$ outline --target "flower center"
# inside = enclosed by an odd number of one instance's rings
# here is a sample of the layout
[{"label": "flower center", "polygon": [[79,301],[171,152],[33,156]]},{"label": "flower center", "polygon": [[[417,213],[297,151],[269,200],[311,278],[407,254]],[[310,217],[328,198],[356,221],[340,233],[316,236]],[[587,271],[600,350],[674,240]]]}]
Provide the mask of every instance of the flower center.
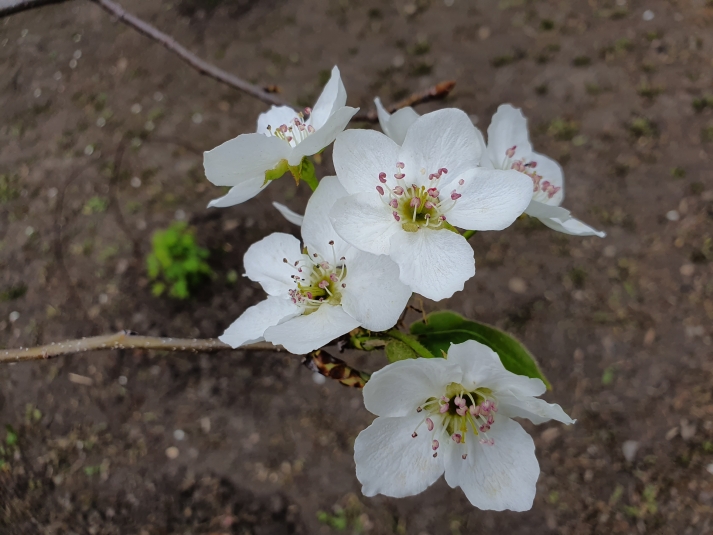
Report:
[{"label": "flower center", "polygon": [[[398,184],[392,189],[388,186],[385,172],[381,172],[378,176],[379,184],[375,187],[382,200],[392,213],[392,217],[402,225],[403,230],[410,232],[415,232],[422,228],[440,229],[447,227],[445,214],[453,208],[458,200],[462,195],[454,188],[449,195],[445,195],[438,189],[438,182],[442,175],[449,173],[446,168],[439,168],[436,173],[429,174],[429,186],[419,186],[408,180],[404,172],[405,165],[401,162],[396,163],[397,172],[393,175]],[[458,180],[458,186],[463,186],[464,180]],[[425,175],[426,170],[421,168],[420,172]]]},{"label": "flower center", "polygon": [[305,108],[303,112],[299,112],[298,116],[287,124],[283,124],[273,128],[271,124],[266,127],[271,136],[277,137],[285,141],[292,147],[294,147],[310,135],[315,132],[315,128],[311,125],[306,124],[312,112],[311,108]]},{"label": "flower center", "polygon": [[506,155],[501,167],[502,170],[513,169],[529,176],[533,182],[533,200],[540,202],[545,203],[555,195],[561,188],[552,184],[536,172],[537,162],[533,160],[528,162],[523,158],[515,160],[514,157],[517,146],[514,146],[506,151]]},{"label": "flower center", "polygon": [[480,436],[480,444],[494,445],[494,439],[488,437],[487,433],[495,422],[494,414],[498,411],[497,405],[491,390],[487,388],[478,388],[472,391],[468,391],[461,385],[457,383],[450,383],[442,396],[429,398],[415,410],[419,413],[425,412],[425,416],[414,431],[412,437],[418,436],[417,432],[420,427],[425,424],[428,431],[432,433],[431,449],[433,450],[433,457],[437,457],[438,450],[443,443],[451,443],[455,446],[463,447],[462,459],[467,459],[466,438],[471,431],[475,436]]},{"label": "flower center", "polygon": [[334,251],[334,241],[329,241],[333,254],[332,262],[327,261],[320,255],[316,253],[310,254],[306,247],[302,259],[291,264],[285,257],[282,261],[294,267],[297,273],[291,277],[296,282],[296,288],[290,289],[289,294],[292,302],[303,307],[303,314],[307,315],[315,311],[324,303],[335,305],[340,304],[342,296],[341,292],[346,286],[345,279],[347,272],[344,256],[337,261]]}]

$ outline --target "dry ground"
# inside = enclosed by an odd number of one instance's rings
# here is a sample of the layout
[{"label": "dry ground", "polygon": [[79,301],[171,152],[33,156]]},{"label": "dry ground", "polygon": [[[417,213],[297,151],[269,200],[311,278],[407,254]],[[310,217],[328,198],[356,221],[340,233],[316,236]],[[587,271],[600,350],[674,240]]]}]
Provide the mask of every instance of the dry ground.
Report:
[{"label": "dry ground", "polygon": [[[312,533],[445,534],[712,533],[713,524],[713,400],[711,396],[713,292],[713,5],[703,0],[647,1],[401,0],[264,0],[125,0],[126,7],[172,35],[201,56],[258,84],[277,84],[291,102],[311,104],[332,65],[340,65],[352,105],[368,107],[375,94],[389,101],[447,78],[459,83],[446,104],[464,108],[484,129],[499,103],[511,102],[529,115],[536,149],[562,161],[567,178],[566,207],[609,234],[606,239],[566,237],[527,219],[500,233],[482,233],[473,238],[478,271],[461,295],[428,308],[449,308],[515,332],[537,355],[555,390],[547,395],[579,420],[575,426],[526,426],[535,438],[542,471],[533,510],[521,514],[477,511],[442,481],[422,495],[406,499],[364,498],[354,474],[352,440],[372,419],[362,406],[360,393],[330,382],[319,386],[294,357],[234,352],[204,355],[123,352],[90,354],[0,368],[0,424],[7,425],[0,470],[0,532],[11,534]],[[0,21],[0,346],[23,346],[128,328],[144,334],[213,337],[263,294],[255,285],[232,281],[248,245],[273,231],[295,231],[269,207],[273,199],[302,210],[307,194],[284,179],[247,205],[208,211],[205,204],[220,193],[203,177],[201,152],[252,128],[264,105],[197,74],[162,48],[80,0],[12,16]],[[152,232],[184,217],[191,222],[202,245],[210,248],[214,278],[185,303],[152,297],[144,266]],[[347,360],[369,371],[383,365],[379,355],[347,355]],[[115,174],[117,149],[124,138],[131,142]],[[328,156],[319,172],[330,173]]]}]

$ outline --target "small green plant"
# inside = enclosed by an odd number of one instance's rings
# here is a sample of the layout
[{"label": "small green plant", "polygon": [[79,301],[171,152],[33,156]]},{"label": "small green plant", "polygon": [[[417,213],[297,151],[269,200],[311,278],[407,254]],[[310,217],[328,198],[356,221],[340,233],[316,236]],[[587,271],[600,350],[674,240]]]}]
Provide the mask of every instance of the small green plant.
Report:
[{"label": "small green plant", "polygon": [[213,275],[211,268],[205,261],[209,255],[209,251],[197,245],[193,232],[184,222],[176,222],[166,229],[156,231],[152,237],[152,251],[147,258],[147,268],[150,279],[154,281],[151,292],[156,296],[162,296],[168,288],[168,296],[179,299],[187,299],[190,295],[190,290],[203,279]]}]

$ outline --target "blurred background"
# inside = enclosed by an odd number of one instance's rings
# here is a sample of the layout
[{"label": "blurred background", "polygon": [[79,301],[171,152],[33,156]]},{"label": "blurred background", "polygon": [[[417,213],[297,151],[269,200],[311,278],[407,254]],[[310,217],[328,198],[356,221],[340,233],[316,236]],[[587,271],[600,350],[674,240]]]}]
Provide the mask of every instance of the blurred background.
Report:
[{"label": "blurred background", "polygon": [[[350,105],[370,109],[375,95],[390,103],[447,79],[458,83],[447,100],[419,106],[420,113],[448,105],[463,108],[483,131],[500,102],[524,108],[535,149],[562,162],[566,179],[565,207],[609,236],[580,238],[555,233],[532,219],[521,219],[503,233],[480,233],[472,239],[478,272],[451,301],[424,304],[428,311],[446,307],[513,332],[534,352],[554,389],[545,396],[579,420],[575,426],[524,424],[535,440],[542,472],[531,512],[479,512],[442,480],[421,495],[400,500],[362,497],[352,458],[354,438],[374,418],[363,408],[361,392],[311,375],[294,356],[233,351],[210,355],[132,351],[93,353],[0,368],[0,532],[11,534],[302,534],[359,533],[420,535],[646,533],[704,534],[713,531],[713,408],[711,343],[713,311],[713,3],[703,0],[400,0],[395,2],[342,0],[122,0],[122,5],[208,61],[261,86],[275,86],[295,106],[313,105],[334,64],[340,66]],[[27,346],[127,329],[148,335],[215,338],[247,307],[262,299],[262,290],[242,277],[242,256],[249,245],[273,231],[296,232],[270,205],[278,200],[301,212],[310,192],[285,177],[247,205],[207,210],[208,201],[223,194],[203,177],[202,152],[253,128],[265,104],[197,73],[159,45],[113,19],[93,3],[76,0],[0,19],[0,347]],[[151,280],[146,258],[192,228],[191,255],[208,250],[206,274],[179,299],[170,295],[174,281]],[[385,364],[381,355],[344,355],[356,367],[370,372]],[[332,174],[331,151],[326,151],[318,175]],[[152,243],[153,232],[172,229]]]}]

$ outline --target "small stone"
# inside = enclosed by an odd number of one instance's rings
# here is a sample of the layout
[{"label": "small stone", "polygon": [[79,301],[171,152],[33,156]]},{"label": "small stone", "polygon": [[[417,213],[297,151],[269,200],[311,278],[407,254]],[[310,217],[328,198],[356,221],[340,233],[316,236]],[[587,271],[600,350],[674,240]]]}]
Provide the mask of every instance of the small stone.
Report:
[{"label": "small stone", "polygon": [[656,334],[656,333],[655,329],[651,328],[650,327],[645,334],[643,342],[644,346],[648,347],[652,345],[655,340]]},{"label": "small stone", "polygon": [[127,377],[122,375],[118,378],[118,382],[121,386],[125,386],[128,382],[128,381]]},{"label": "small stone", "polygon": [[478,32],[478,36],[480,40],[485,40],[489,38],[491,34],[491,30],[487,27],[483,27],[479,28]]},{"label": "small stone", "polygon": [[635,458],[638,451],[640,445],[638,441],[628,440],[623,443],[622,447],[622,451],[625,458],[628,462],[633,462]]},{"label": "small stone", "polygon": [[200,113],[194,113],[192,117],[192,121],[194,124],[198,124],[202,123],[203,119],[202,114]]},{"label": "small stone", "polygon": [[176,459],[179,455],[179,453],[180,453],[178,448],[174,446],[171,446],[166,449],[165,453],[168,458],[172,460]]},{"label": "small stone", "polygon": [[399,68],[403,66],[405,62],[405,58],[401,55],[397,55],[393,58],[392,62],[392,66],[395,68]]},{"label": "small stone", "polygon": [[312,378],[313,382],[319,385],[322,385],[326,383],[326,378],[322,375],[318,373],[315,372],[312,376]]},{"label": "small stone", "polygon": [[612,258],[616,256],[617,248],[613,245],[609,245],[604,248],[603,252],[604,256],[608,258]]},{"label": "small stone", "polygon": [[697,425],[694,423],[690,423],[685,419],[681,421],[680,431],[680,435],[682,439],[687,441],[691,439],[695,436],[697,429]]},{"label": "small stone", "polygon": [[540,436],[543,441],[548,445],[550,444],[560,436],[560,429],[556,427],[552,427],[543,431]]},{"label": "small stone", "polygon": [[665,436],[666,440],[670,441],[671,440],[677,436],[679,432],[679,426],[678,428],[677,426],[672,428],[667,432]]},{"label": "small stone", "polygon": [[209,417],[202,417],[200,420],[200,426],[204,433],[209,433],[211,429],[211,422]]},{"label": "small stone", "polygon": [[131,113],[135,114],[139,114],[142,110],[142,106],[138,103],[136,103],[132,105],[130,109]]},{"label": "small stone", "polygon": [[136,176],[132,178],[130,182],[131,186],[135,188],[139,188],[141,186],[142,182],[140,178]]},{"label": "small stone", "polygon": [[681,266],[680,271],[681,275],[688,277],[692,276],[694,274],[695,270],[695,266],[692,264],[685,264]]},{"label": "small stone", "polygon": [[185,432],[184,431],[180,429],[176,429],[175,431],[174,429],[173,435],[175,440],[180,441],[184,440],[185,436]]},{"label": "small stone", "polygon": [[508,286],[510,290],[514,293],[520,294],[524,294],[527,290],[527,283],[522,278],[518,277],[514,277],[509,280]]},{"label": "small stone", "polygon": [[666,218],[670,221],[674,222],[679,220],[680,216],[677,210],[672,210],[666,213]]},{"label": "small stone", "polygon": [[713,463],[711,463],[706,466],[706,469],[709,473],[713,474]]},{"label": "small stone", "polygon": [[654,12],[650,10],[645,10],[642,16],[642,19],[647,22],[653,20],[655,16]]},{"label": "small stone", "polygon": [[14,311],[9,314],[8,318],[11,323],[13,323],[19,319],[20,315],[21,314],[17,311]]}]

